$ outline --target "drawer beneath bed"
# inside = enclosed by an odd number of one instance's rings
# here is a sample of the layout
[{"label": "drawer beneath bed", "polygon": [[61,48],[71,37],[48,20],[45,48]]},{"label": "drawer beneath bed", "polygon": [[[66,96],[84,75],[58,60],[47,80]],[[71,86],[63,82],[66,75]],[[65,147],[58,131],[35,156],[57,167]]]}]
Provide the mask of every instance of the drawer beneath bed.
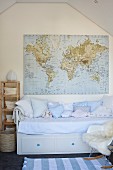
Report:
[{"label": "drawer beneath bed", "polygon": [[73,134],[69,135],[70,134],[66,135],[58,136],[55,138],[55,151],[61,153],[86,153],[90,152],[90,149],[88,145],[82,141],[82,135],[78,134]]},{"label": "drawer beneath bed", "polygon": [[77,146],[76,145],[76,138],[74,137],[68,137],[67,139],[66,135],[64,138],[63,136],[61,137],[62,136],[58,137],[58,135],[55,141],[55,151],[60,152],[67,153],[68,152],[72,152],[72,153],[76,151]]},{"label": "drawer beneath bed", "polygon": [[17,133],[17,154],[21,155],[24,154],[51,154],[74,153],[89,153],[90,151],[90,149],[88,145],[82,141],[82,135],[80,134],[67,134],[45,135],[27,135],[19,133]]},{"label": "drawer beneath bed", "polygon": [[42,136],[38,137],[32,136],[32,139],[31,136],[28,135],[28,136],[22,138],[21,143],[21,149],[23,153],[42,153],[53,152],[54,150],[54,140],[51,136],[50,138],[48,137],[49,138],[41,137]]}]

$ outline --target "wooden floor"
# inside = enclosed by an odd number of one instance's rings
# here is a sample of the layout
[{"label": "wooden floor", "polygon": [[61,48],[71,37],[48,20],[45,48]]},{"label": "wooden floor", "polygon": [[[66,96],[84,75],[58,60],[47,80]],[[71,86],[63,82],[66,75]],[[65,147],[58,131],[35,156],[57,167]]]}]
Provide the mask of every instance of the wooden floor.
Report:
[{"label": "wooden floor", "polygon": [[[88,154],[69,154],[65,155],[67,154],[63,155],[62,154],[58,155],[17,155],[16,152],[12,152],[8,153],[0,152],[0,170],[21,170],[22,168],[23,161],[25,156],[31,158],[48,158],[63,157],[61,158],[68,157],[86,157],[90,155]],[[98,155],[96,154],[92,156]]]}]

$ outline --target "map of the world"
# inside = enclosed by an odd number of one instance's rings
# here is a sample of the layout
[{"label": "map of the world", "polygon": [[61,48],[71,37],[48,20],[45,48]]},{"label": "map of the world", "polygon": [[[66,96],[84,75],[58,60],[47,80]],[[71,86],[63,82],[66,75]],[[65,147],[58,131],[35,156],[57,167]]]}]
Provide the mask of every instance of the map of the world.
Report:
[{"label": "map of the world", "polygon": [[24,35],[24,94],[44,95],[51,94],[104,94],[109,93],[109,37],[105,35]]}]

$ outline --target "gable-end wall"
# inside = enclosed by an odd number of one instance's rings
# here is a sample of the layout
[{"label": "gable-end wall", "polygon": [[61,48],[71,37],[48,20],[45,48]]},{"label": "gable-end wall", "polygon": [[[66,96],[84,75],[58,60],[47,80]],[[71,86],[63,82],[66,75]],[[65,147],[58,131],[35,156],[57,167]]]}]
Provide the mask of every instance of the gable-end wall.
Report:
[{"label": "gable-end wall", "polygon": [[[18,3],[13,6],[0,15],[0,30],[0,67],[0,80],[1,80],[5,79],[7,72],[11,69],[15,71],[17,75],[18,79],[21,83],[21,97],[23,94],[23,35],[26,34],[49,34],[84,35],[108,35],[107,33],[100,28],[95,24],[86,18],[77,11],[68,5],[67,4],[59,3],[38,3],[40,4],[34,3]],[[79,100],[92,99],[96,99],[101,97],[103,95],[60,95],[60,100],[67,101]],[[113,92],[113,80],[112,76],[113,68],[112,69],[113,61],[113,37],[109,36],[109,44],[110,48],[109,52],[110,70],[109,68],[110,73],[109,75],[110,79],[109,83],[110,87],[110,94],[112,94]],[[51,95],[47,96],[40,96],[38,97],[45,98],[50,98],[54,100],[59,100],[59,95]]]},{"label": "gable-end wall", "polygon": [[[1,40],[2,36],[1,25],[1,15],[0,18],[0,57],[1,55],[1,48],[2,38]],[[0,59],[0,64],[1,62],[1,57]],[[1,67],[1,63],[0,65]]]}]

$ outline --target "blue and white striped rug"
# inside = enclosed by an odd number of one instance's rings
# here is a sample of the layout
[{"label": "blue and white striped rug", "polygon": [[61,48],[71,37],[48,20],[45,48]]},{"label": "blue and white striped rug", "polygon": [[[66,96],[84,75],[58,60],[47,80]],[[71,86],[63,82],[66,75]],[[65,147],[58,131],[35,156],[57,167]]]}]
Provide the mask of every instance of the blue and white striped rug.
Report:
[{"label": "blue and white striped rug", "polygon": [[[85,160],[82,158],[44,158],[40,159],[26,158],[25,156],[22,170],[102,170],[101,167],[101,166],[105,166],[106,163],[106,165],[110,165],[112,164],[108,161],[107,161],[105,157],[99,158],[100,159],[90,160]],[[111,170],[110,168],[109,170]]]}]

